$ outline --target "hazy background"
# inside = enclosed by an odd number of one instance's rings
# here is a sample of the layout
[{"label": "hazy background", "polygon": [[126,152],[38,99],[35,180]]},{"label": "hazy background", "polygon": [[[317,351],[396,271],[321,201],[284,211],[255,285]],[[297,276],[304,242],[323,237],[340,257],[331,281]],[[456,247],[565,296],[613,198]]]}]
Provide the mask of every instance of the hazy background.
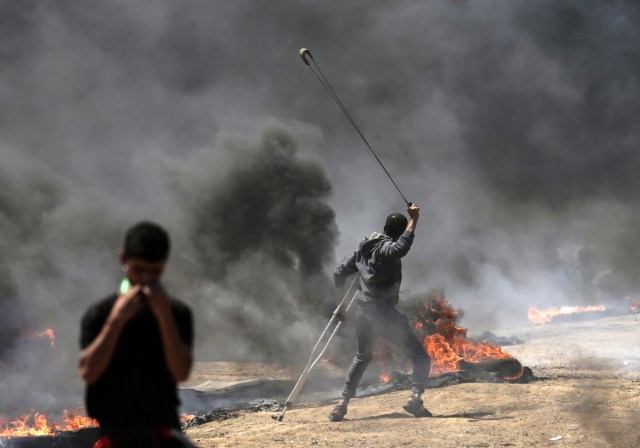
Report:
[{"label": "hazy background", "polygon": [[324,324],[332,302],[331,275],[334,265],[354,250],[361,237],[380,230],[386,214],[404,209],[403,201],[337,107],[298,56],[299,47],[308,47],[406,196],[421,206],[422,213],[413,249],[404,262],[406,292],[444,287],[449,301],[466,312],[463,324],[473,330],[525,324],[528,306],[600,304],[625,308],[624,296],[637,294],[640,281],[636,271],[640,255],[640,160],[638,156],[640,97],[640,7],[636,1],[348,1],[188,1],[152,0],[93,2],[20,0],[0,2],[0,337],[3,362],[12,363],[12,346],[20,349],[31,332],[54,327],[62,363],[74,371],[80,316],[89,305],[114,290],[120,275],[117,253],[126,227],[143,218],[159,222],[169,230],[174,241],[166,285],[196,311],[197,359],[288,359],[303,355]]}]

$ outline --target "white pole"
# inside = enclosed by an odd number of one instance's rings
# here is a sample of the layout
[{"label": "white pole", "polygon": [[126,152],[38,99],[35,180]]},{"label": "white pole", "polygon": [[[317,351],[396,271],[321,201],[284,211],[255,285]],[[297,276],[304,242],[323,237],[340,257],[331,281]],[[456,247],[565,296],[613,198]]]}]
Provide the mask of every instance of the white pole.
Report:
[{"label": "white pole", "polygon": [[[336,322],[336,312],[341,309],[353,287],[359,277],[358,273],[350,284],[344,296],[322,334],[318,340],[311,353],[307,364],[286,401],[279,416],[273,418],[278,421],[282,421],[285,413],[292,405],[310,374],[312,368],[319,362],[343,321],[337,321],[337,324],[329,336],[326,342],[322,347],[320,351],[317,350],[332,324]],[[351,307],[358,294],[357,289],[350,300],[344,313],[346,315]]]}]

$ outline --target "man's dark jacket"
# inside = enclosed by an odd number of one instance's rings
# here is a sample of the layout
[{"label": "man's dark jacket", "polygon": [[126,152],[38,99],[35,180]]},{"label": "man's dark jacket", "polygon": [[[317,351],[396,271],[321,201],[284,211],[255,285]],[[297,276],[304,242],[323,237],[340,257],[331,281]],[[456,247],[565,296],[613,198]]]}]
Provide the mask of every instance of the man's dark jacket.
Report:
[{"label": "man's dark jacket", "polygon": [[360,272],[360,301],[368,304],[387,305],[395,306],[399,300],[399,294],[402,277],[402,270],[401,259],[409,252],[414,238],[414,233],[405,231],[395,243],[389,236],[375,233],[371,238],[365,238],[360,244],[358,249],[342,263],[338,265],[334,273],[334,280],[337,288],[344,288],[347,278],[356,272]]}]

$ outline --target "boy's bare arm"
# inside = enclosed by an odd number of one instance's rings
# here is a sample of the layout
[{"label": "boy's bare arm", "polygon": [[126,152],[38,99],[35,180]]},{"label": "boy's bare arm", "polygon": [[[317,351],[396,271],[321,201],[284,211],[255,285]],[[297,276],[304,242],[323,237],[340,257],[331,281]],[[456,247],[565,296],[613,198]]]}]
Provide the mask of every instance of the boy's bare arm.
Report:
[{"label": "boy's bare arm", "polygon": [[159,286],[153,287],[144,287],[143,292],[148,296],[149,306],[155,316],[159,326],[162,340],[163,350],[168,369],[175,382],[185,381],[188,377],[192,366],[192,358],[190,349],[181,339],[176,322],[171,309],[169,300],[164,290]]},{"label": "boy's bare arm", "polygon": [[125,294],[120,295],[116,301],[108,317],[100,332],[93,342],[80,353],[79,360],[79,368],[83,380],[89,384],[96,382],[102,375],[110,363],[124,325],[144,308],[144,299],[139,295],[140,291],[140,286],[134,286]]}]

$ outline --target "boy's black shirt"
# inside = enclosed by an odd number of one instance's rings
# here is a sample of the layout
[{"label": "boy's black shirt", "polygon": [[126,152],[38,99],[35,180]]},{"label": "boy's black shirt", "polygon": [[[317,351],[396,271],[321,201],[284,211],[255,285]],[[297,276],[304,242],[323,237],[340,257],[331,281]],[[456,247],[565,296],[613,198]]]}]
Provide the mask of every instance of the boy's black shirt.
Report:
[{"label": "boy's black shirt", "polygon": [[[169,372],[165,361],[159,327],[151,310],[147,308],[126,323],[119,338],[112,360],[102,376],[94,383],[86,386],[85,399],[88,415],[98,420],[102,428],[115,428],[119,429],[149,427],[179,427],[177,408],[179,404],[176,385]],[[90,345],[100,332],[118,297],[114,294],[91,306],[82,317],[80,343],[82,350]],[[182,341],[191,349],[193,341],[192,313],[188,306],[175,299],[170,299],[171,309]]]}]

